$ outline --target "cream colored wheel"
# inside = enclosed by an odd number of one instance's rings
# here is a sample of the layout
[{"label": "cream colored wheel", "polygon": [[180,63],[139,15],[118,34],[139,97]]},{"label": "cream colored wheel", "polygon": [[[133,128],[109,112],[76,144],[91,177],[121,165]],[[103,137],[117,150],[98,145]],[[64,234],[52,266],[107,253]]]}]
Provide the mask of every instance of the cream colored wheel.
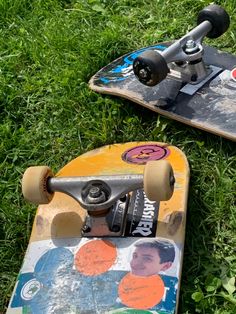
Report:
[{"label": "cream colored wheel", "polygon": [[50,202],[53,196],[53,193],[49,193],[47,190],[47,181],[49,177],[53,177],[53,174],[50,168],[46,166],[34,166],[36,167],[31,167],[27,168],[23,176],[22,181],[22,191],[24,198],[30,202],[37,204],[46,204]]},{"label": "cream colored wheel", "polygon": [[174,189],[174,177],[173,170],[171,165],[168,161],[164,160],[160,160],[158,161],[149,161],[146,165],[144,171],[144,189],[145,193],[149,200],[154,201],[165,201],[170,199],[173,193]]}]

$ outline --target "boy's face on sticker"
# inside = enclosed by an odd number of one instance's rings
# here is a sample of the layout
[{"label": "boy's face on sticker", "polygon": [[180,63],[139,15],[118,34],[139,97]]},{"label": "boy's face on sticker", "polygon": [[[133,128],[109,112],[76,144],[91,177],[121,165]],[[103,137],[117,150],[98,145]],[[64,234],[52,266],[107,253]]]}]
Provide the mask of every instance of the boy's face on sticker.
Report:
[{"label": "boy's face on sticker", "polygon": [[146,247],[136,247],[133,253],[131,262],[130,263],[131,269],[131,273],[138,276],[149,276],[157,274],[161,271],[167,270],[171,265],[172,264],[171,262],[167,262],[161,263],[161,262],[158,250],[154,248]]}]

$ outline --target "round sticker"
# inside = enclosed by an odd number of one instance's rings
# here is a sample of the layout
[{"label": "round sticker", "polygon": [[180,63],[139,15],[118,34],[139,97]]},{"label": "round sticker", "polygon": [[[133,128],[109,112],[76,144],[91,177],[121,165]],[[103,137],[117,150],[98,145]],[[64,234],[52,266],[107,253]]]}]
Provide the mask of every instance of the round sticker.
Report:
[{"label": "round sticker", "polygon": [[170,153],[170,150],[166,147],[161,146],[152,144],[146,145],[137,146],[135,147],[130,149],[123,153],[122,158],[125,161],[129,163],[140,164],[146,164],[148,161],[153,160],[158,160],[166,158]]},{"label": "round sticker", "polygon": [[231,76],[234,81],[236,81],[236,68],[234,68],[231,72]]},{"label": "round sticker", "polygon": [[32,279],[26,283],[23,287],[21,291],[21,295],[22,299],[27,301],[32,299],[37,293],[40,290],[41,286],[40,282],[35,279]]},{"label": "round sticker", "polygon": [[159,275],[155,275],[146,277],[136,276],[130,273],[128,273],[121,281],[118,288],[119,297],[122,303],[127,306],[136,309],[141,309],[145,310],[151,308],[157,304],[159,304],[164,296],[165,288],[163,281]]},{"label": "round sticker", "polygon": [[116,248],[114,244],[107,240],[92,240],[87,243],[83,245],[75,255],[75,265],[77,270],[83,274],[87,276],[96,276],[101,274],[107,272],[110,268],[115,262],[117,257],[117,253]]}]

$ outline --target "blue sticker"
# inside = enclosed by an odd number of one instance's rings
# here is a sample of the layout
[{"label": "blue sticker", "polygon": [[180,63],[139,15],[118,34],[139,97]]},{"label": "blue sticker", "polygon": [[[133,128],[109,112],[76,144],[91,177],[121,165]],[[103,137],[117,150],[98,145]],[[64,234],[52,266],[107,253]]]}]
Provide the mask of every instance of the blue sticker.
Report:
[{"label": "blue sticker", "polygon": [[[131,75],[133,74],[133,62],[135,59],[137,57],[143,52],[150,49],[154,50],[155,49],[162,51],[166,49],[168,47],[161,45],[157,45],[155,46],[143,48],[125,56],[122,58],[118,59],[116,63],[116,61],[114,61],[114,68],[105,72],[104,76],[99,77],[98,80],[102,82],[104,84],[108,84],[112,82],[117,82],[125,80]],[[98,74],[103,74],[103,70]],[[119,62],[119,64],[115,66],[117,62]]]},{"label": "blue sticker", "polygon": [[[43,300],[44,297],[48,292],[59,280],[64,281],[66,276],[70,275],[72,270],[74,257],[70,250],[62,247],[58,247],[60,248],[55,248],[48,251],[39,259],[35,267],[34,272],[30,273],[24,273],[20,274],[17,284],[16,289],[11,305],[11,307],[18,307],[30,304],[30,305],[34,304],[37,298],[37,303],[45,303]],[[38,313],[37,311],[32,313]],[[42,302],[39,300],[42,299]]]},{"label": "blue sticker", "polygon": [[73,255],[70,250],[67,249],[62,247],[58,247],[50,250],[45,253],[38,261],[35,267],[35,276],[38,281],[45,285],[49,285],[52,284],[55,278],[62,277],[67,273],[70,272],[73,266],[73,262],[74,258]]}]

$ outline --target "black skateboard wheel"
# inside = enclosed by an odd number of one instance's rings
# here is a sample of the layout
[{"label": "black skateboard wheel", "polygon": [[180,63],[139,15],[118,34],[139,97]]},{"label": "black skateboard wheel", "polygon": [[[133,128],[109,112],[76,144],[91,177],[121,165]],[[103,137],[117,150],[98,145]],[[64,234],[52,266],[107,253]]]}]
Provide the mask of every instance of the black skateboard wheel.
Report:
[{"label": "black skateboard wheel", "polygon": [[166,78],[167,75],[169,71],[169,69],[166,61],[162,55],[156,51],[152,50],[148,50],[139,55],[134,61],[133,64],[133,69],[134,73],[141,83],[142,83],[148,86],[152,86],[156,85]]},{"label": "black skateboard wheel", "polygon": [[216,38],[222,35],[228,28],[230,24],[230,18],[227,12],[220,6],[215,4],[211,4],[199,12],[197,22],[199,24],[205,21],[209,21],[212,25],[212,29],[211,30],[207,35],[207,37],[212,38]]}]

